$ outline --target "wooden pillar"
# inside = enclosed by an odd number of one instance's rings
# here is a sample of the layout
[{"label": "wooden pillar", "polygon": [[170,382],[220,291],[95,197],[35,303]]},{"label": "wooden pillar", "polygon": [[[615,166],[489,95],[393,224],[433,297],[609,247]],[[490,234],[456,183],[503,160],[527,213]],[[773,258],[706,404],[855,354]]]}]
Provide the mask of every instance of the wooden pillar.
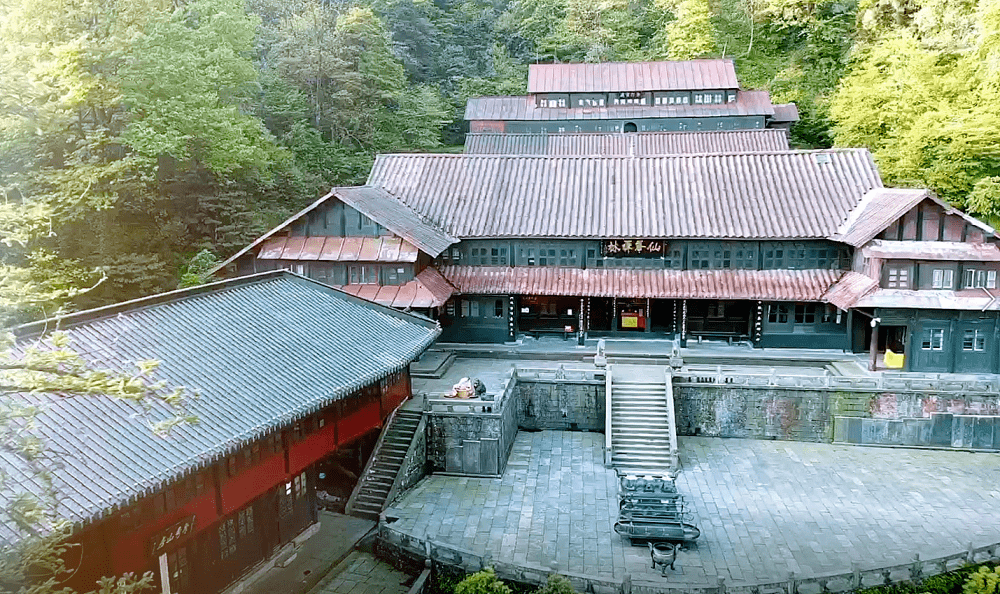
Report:
[{"label": "wooden pillar", "polygon": [[873,318],[870,323],[872,331],[869,349],[870,350],[869,365],[869,371],[876,371],[877,361],[878,331],[878,323],[876,318]]},{"label": "wooden pillar", "polygon": [[613,296],[613,310],[612,315],[611,326],[610,331],[615,332],[617,331],[618,320],[617,319],[617,298]]},{"label": "wooden pillar", "polygon": [[688,312],[687,299],[683,299],[682,302],[681,328],[680,341],[681,348],[685,348],[687,345],[687,338],[686,334],[687,328],[687,318]]},{"label": "wooden pillar", "polygon": [[[956,331],[956,319],[953,317],[949,322],[944,344],[948,350],[949,355],[948,362],[948,368],[950,373],[955,373],[957,364],[957,353],[961,348],[961,342],[957,340]],[[919,314],[917,314],[917,320],[919,323]],[[956,316],[961,314],[952,314]]]},{"label": "wooden pillar", "polygon": [[752,335],[752,341],[754,346],[758,346],[761,340],[762,332],[763,306],[762,301],[757,301],[756,314],[753,324]]},{"label": "wooden pillar", "polygon": [[672,320],[672,330],[673,338],[677,338],[679,334],[679,323],[680,323],[678,307],[678,300],[674,299],[672,302],[672,309],[673,313]]},{"label": "wooden pillar", "polygon": [[845,350],[847,352],[853,352],[853,318],[854,310],[848,310],[846,324],[847,322],[847,346]]},{"label": "wooden pillar", "polygon": [[644,331],[647,333],[651,332],[651,299],[647,297],[646,302],[646,309],[645,314],[646,312],[645,326]]}]

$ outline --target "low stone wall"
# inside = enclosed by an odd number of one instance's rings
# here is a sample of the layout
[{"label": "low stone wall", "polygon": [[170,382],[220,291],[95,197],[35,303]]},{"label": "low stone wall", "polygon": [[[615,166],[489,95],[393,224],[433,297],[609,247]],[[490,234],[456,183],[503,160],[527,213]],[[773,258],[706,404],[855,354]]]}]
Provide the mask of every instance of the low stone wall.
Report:
[{"label": "low stone wall", "polygon": [[[742,377],[731,378],[724,375],[679,375],[674,378],[674,389],[677,430],[680,435],[692,435],[827,442],[834,439],[835,417],[856,417],[882,421],[867,424],[866,436],[886,435],[885,445],[935,445],[944,447],[985,448],[971,443],[983,444],[996,433],[990,424],[990,438],[985,438],[986,422],[975,421],[955,433],[956,439],[938,437],[935,443],[917,442],[918,437],[909,438],[911,442],[895,439],[898,434],[924,431],[922,419],[929,424],[932,414],[942,412],[957,415],[1000,416],[1000,396],[991,392],[968,393],[939,391],[939,382],[909,380],[906,389],[886,390],[867,385],[849,386],[828,376],[794,378],[762,375],[750,382]],[[843,438],[838,440],[850,443],[869,443]],[[852,425],[851,434],[857,434],[859,429]]]},{"label": "low stone wall", "polygon": [[535,430],[572,430],[603,431],[605,423],[605,382],[603,372],[587,370],[568,370],[564,369],[546,370],[519,369],[517,373],[516,396],[519,426],[524,429]]},{"label": "low stone wall", "polygon": [[829,393],[824,391],[796,389],[731,387],[721,386],[693,386],[675,384],[674,393],[677,431],[679,435],[693,435],[821,442],[830,440],[832,423]]},{"label": "low stone wall", "polygon": [[[893,566],[869,567],[854,563],[850,572],[815,575],[797,575],[791,572],[786,579],[778,582],[726,584],[721,578],[715,584],[697,585],[669,585],[660,580],[637,579],[627,574],[621,581],[582,574],[559,572],[569,579],[575,591],[614,594],[800,594],[826,594],[832,592],[849,592],[860,589],[905,582],[919,584],[923,579],[960,568],[968,564],[1000,561],[1000,542],[980,547],[969,546],[966,550],[923,561],[918,554],[912,562]],[[380,555],[391,562],[398,562],[411,566],[423,559],[430,559],[433,564],[468,573],[474,573],[486,567],[493,567],[498,577],[504,580],[535,586],[544,584],[551,569],[528,564],[520,565],[494,560],[491,556],[404,533],[381,520],[377,532]]]},{"label": "low stone wall", "polygon": [[880,418],[835,417],[834,442],[871,445],[926,446],[989,451],[1000,451],[1000,416],[956,415],[949,413],[931,413],[929,418],[904,418],[900,419]]},{"label": "low stone wall", "polygon": [[[948,378],[874,376],[858,378],[825,375],[731,374],[721,370],[677,373],[673,381],[677,433],[687,435],[822,442],[867,443],[889,445],[934,445],[940,447],[994,449],[993,441],[1000,438],[1000,426],[984,420],[961,421],[963,416],[1000,417],[1000,395],[993,391],[996,385],[984,380],[955,380]],[[605,374],[603,369],[517,369],[494,401],[436,400],[428,408],[428,460],[434,470],[492,476],[501,474],[518,429],[604,431],[606,401]],[[962,427],[931,442],[926,438],[932,413],[950,413]],[[834,417],[856,417],[875,421],[859,425],[847,420],[835,425]]]}]

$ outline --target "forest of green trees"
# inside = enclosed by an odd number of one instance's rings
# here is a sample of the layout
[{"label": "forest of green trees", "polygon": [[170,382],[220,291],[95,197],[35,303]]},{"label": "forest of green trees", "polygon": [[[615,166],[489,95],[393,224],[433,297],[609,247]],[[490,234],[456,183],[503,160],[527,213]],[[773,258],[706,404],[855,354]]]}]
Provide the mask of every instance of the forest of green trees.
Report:
[{"label": "forest of green trees", "polygon": [[994,223],[1000,220],[1000,106],[991,94],[1000,90],[1000,0],[613,0],[330,0],[0,0],[0,241],[0,325],[48,314],[59,304],[79,309],[197,283],[203,272],[335,185],[362,184],[376,152],[458,150],[463,138],[462,110],[469,95],[525,93],[528,64],[537,62],[622,61],[732,56],[744,88],[769,89],[775,102],[797,102],[802,119],[792,131],[796,147],[863,146],[872,150],[888,185],[928,187],[953,204]]}]

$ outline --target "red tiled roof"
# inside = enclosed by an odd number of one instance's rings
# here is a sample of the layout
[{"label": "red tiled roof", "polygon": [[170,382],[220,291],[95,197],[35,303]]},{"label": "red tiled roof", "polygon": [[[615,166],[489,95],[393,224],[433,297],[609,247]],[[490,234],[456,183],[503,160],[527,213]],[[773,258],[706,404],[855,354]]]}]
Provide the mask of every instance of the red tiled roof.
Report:
[{"label": "red tiled roof", "polygon": [[411,244],[396,237],[298,237],[275,237],[265,241],[258,255],[259,260],[308,260],[331,261],[402,262],[416,262],[418,250]]},{"label": "red tiled roof", "polygon": [[739,91],[735,102],[718,104],[658,105],[610,105],[602,107],[570,108],[537,107],[534,96],[502,96],[470,98],[467,102],[464,119],[470,121],[533,121],[610,120],[654,118],[755,116],[771,116],[775,113],[768,91]]},{"label": "red tiled roof", "polygon": [[612,92],[639,91],[715,89],[735,89],[739,87],[732,59],[706,59],[704,60],[616,63],[540,64],[529,64],[528,93]]},{"label": "red tiled roof", "polygon": [[631,134],[613,133],[510,134],[472,133],[466,135],[464,153],[469,154],[543,155],[558,156],[645,156],[675,154],[769,152],[789,150],[788,138],[785,130],[775,129],[742,130],[699,132],[644,132]]},{"label": "red tiled roof", "polygon": [[843,222],[832,239],[858,247],[870,240],[921,201],[929,196],[929,192],[925,190],[890,188],[875,188],[866,193],[857,206]]},{"label": "red tiled roof", "polygon": [[878,286],[878,281],[860,273],[848,271],[839,280],[830,287],[823,297],[823,301],[828,302],[843,310],[847,310],[854,306],[858,301],[875,290]]},{"label": "red tiled roof", "polygon": [[448,266],[441,269],[441,274],[463,294],[503,294],[646,298],[671,298],[788,301],[823,301],[823,297],[844,273],[838,270],[654,270],[616,269],[604,268],[588,269],[545,267],[500,267]]},{"label": "red tiled roof", "polygon": [[359,284],[339,286],[335,287],[347,293],[372,301],[381,305],[389,306],[399,309],[428,308],[442,306],[451,296],[455,290],[439,272],[432,268],[427,268],[416,276],[416,278],[402,285],[389,285]]}]

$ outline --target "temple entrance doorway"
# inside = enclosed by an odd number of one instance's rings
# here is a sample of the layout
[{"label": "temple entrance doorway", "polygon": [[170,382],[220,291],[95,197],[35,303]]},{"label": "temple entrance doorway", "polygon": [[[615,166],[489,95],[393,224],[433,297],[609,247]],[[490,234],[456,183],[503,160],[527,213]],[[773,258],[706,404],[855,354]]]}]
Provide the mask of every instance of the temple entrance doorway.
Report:
[{"label": "temple entrance doorway", "polygon": [[736,340],[746,340],[750,338],[751,320],[753,308],[750,301],[702,300],[688,300],[687,334],[690,338]]}]

